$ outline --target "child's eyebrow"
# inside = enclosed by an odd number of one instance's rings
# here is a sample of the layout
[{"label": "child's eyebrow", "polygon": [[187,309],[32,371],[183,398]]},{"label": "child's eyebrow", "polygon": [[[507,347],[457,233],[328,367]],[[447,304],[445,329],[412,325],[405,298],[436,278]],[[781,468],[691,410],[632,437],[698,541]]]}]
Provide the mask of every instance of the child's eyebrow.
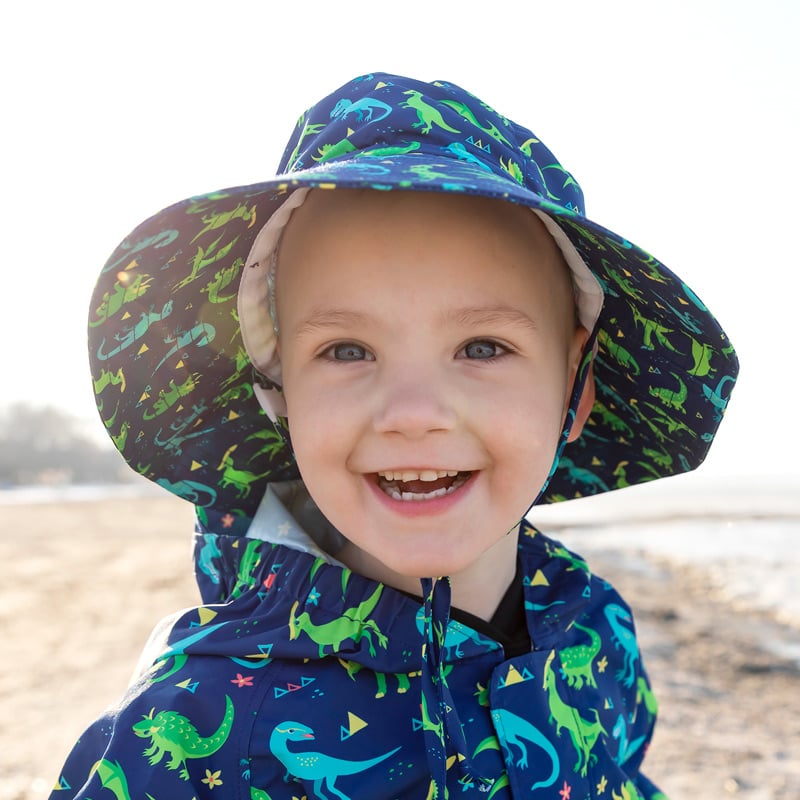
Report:
[{"label": "child's eyebrow", "polygon": [[[462,327],[475,327],[499,325],[523,327],[535,331],[539,330],[536,322],[524,312],[511,306],[501,304],[489,306],[471,306],[447,310],[442,316],[443,324],[452,324]],[[377,324],[381,321],[375,316],[358,311],[346,309],[314,309],[295,327],[294,336],[298,338],[333,328],[349,328],[371,324]]]},{"label": "child's eyebrow", "polygon": [[521,310],[507,305],[466,307],[448,311],[445,316],[447,320],[463,326],[504,325],[509,325],[525,327],[537,332],[538,327],[535,321]]},{"label": "child's eyebrow", "polygon": [[352,327],[365,324],[374,319],[372,316],[352,310],[336,309],[314,309],[295,327],[294,334],[297,338],[331,328]]}]

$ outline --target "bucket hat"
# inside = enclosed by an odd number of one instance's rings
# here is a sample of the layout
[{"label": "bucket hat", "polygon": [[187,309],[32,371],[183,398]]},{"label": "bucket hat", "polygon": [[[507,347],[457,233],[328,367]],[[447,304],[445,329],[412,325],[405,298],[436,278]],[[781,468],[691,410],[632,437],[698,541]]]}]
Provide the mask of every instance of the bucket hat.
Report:
[{"label": "bucket hat", "polygon": [[[480,195],[529,207],[544,219],[580,283],[590,272],[603,296],[578,302],[590,307],[596,401],[580,436],[561,448],[547,487],[537,501],[553,502],[612,490],[692,470],[703,461],[722,418],[739,369],[731,343],[707,307],[683,281],[642,248],[586,218],[581,187],[533,132],[507,119],[461,87],[445,81],[423,82],[396,75],[376,73],[355,78],[320,101],[299,118],[273,178],[186,199],[161,211],[138,226],[113,252],[98,278],[89,313],[89,355],[97,405],[103,424],[130,467],[173,493],[195,504],[211,528],[244,532],[269,482],[299,478],[283,417],[264,412],[258,397],[280,383],[275,363],[252,358],[260,337],[251,298],[269,296],[266,280],[240,303],[239,287],[246,270],[264,271],[264,231],[279,230],[304,190],[356,188]],[[248,348],[242,338],[240,310],[248,316]]]}]

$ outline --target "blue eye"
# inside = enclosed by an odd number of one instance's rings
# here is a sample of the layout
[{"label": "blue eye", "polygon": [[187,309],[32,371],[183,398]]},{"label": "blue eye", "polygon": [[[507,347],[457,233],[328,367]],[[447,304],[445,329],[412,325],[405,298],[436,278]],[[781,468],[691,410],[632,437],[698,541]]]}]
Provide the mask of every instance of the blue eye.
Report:
[{"label": "blue eye", "polygon": [[502,346],[495,342],[488,340],[476,340],[469,343],[460,351],[466,359],[484,360],[491,359],[503,354],[506,350]]},{"label": "blue eye", "polygon": [[350,342],[346,342],[332,346],[327,352],[328,356],[333,360],[340,361],[355,361],[374,360],[374,358],[363,346]]}]

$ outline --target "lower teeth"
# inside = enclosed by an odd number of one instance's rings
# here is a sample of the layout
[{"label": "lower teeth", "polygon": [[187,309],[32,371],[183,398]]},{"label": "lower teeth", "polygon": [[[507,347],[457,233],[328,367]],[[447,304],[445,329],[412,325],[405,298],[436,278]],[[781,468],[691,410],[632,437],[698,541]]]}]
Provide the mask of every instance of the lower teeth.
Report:
[{"label": "lower teeth", "polygon": [[462,486],[466,481],[468,477],[459,476],[451,486],[434,490],[426,493],[406,492],[401,492],[397,487],[393,486],[382,487],[384,492],[394,499],[407,502],[422,501],[431,499],[449,494]]}]

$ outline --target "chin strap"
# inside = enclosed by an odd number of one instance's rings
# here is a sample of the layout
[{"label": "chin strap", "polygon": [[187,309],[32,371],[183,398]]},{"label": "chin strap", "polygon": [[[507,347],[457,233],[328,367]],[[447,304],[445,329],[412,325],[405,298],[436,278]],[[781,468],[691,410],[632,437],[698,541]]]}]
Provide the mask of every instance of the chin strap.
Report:
[{"label": "chin strap", "polygon": [[449,577],[420,579],[424,600],[422,626],[421,720],[427,761],[432,776],[427,797],[443,800],[447,797],[447,770],[453,769],[460,774],[458,780],[464,787],[477,783],[482,784],[488,793],[496,780],[482,777],[474,768],[457,710],[457,706],[447,682],[446,641],[451,605],[451,583]]}]

